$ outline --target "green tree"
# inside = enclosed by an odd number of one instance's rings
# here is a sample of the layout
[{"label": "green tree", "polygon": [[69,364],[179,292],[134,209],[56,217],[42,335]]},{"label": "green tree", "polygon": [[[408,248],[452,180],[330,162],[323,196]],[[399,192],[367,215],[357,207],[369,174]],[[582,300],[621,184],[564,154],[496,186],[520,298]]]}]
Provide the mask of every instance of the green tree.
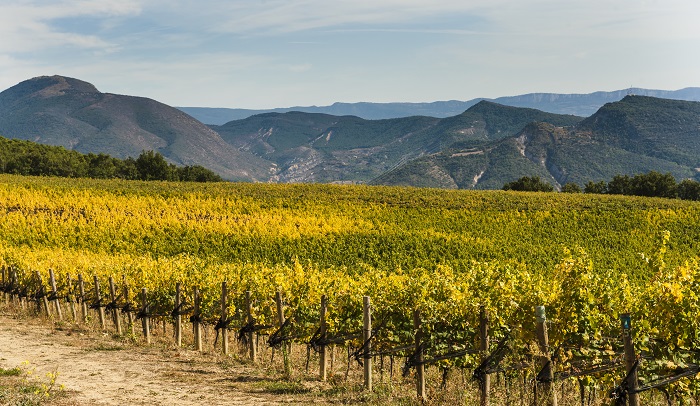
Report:
[{"label": "green tree", "polygon": [[221,177],[212,171],[203,167],[199,165],[195,165],[191,166],[188,166],[177,168],[178,177],[181,181],[204,182],[219,182],[224,180]]},{"label": "green tree", "polygon": [[132,180],[140,179],[151,180],[176,180],[206,182],[217,181],[222,181],[221,177],[215,173],[198,165],[179,168],[173,164],[169,164],[161,154],[150,151],[142,153],[137,160],[130,157],[123,160],[102,153],[98,154],[91,153],[84,155],[76,151],[59,146],[52,146],[40,144],[25,140],[7,139],[0,136],[0,173],[8,173],[22,175],[51,176],[66,177],[117,178]]},{"label": "green tree", "polygon": [[685,179],[679,183],[677,187],[677,194],[678,198],[685,200],[692,200],[696,201],[700,200],[700,182],[690,179]]},{"label": "green tree", "polygon": [[562,186],[561,191],[563,193],[581,193],[582,191],[581,187],[577,184],[572,182],[568,182]]},{"label": "green tree", "polygon": [[135,161],[140,180],[176,180],[176,174],[162,155],[153,151],[143,151]]},{"label": "green tree", "polygon": [[675,198],[677,194],[677,187],[675,179],[670,173],[664,174],[655,171],[651,171],[646,174],[639,174],[634,176],[631,181],[631,194],[639,196],[656,197]]},{"label": "green tree", "polygon": [[140,175],[138,169],[136,165],[136,160],[131,157],[128,157],[122,161],[118,161],[116,171],[118,178],[129,180],[135,180],[140,179]]},{"label": "green tree", "polygon": [[552,185],[544,181],[540,178],[535,176],[531,177],[526,176],[522,177],[515,181],[507,183],[503,186],[503,190],[526,191],[535,191],[550,192],[554,190]]},{"label": "green tree", "polygon": [[602,181],[596,182],[598,183],[591,181],[587,182],[585,186],[584,187],[584,193],[599,194],[605,194],[607,191],[607,184],[606,182],[601,180]]},{"label": "green tree", "polygon": [[117,160],[106,154],[101,153],[96,155],[89,152],[86,157],[88,164],[88,176],[92,178],[102,178],[106,179],[113,178],[118,176],[117,172],[118,166]]},{"label": "green tree", "polygon": [[632,179],[627,175],[615,175],[609,183],[608,181],[606,193],[611,194],[629,195],[632,194]]}]

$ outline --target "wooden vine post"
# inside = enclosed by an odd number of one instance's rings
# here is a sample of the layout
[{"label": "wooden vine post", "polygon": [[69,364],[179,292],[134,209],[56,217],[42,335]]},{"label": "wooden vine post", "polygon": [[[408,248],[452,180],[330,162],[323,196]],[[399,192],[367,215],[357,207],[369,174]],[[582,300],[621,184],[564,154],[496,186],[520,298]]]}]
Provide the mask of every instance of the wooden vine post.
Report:
[{"label": "wooden vine post", "polygon": [[81,314],[83,322],[87,324],[88,318],[88,308],[87,303],[85,297],[85,291],[84,282],[82,274],[78,274],[79,299],[81,304]]},{"label": "wooden vine post", "polygon": [[546,322],[546,310],[544,306],[536,306],[535,310],[536,320],[536,332],[540,351],[542,354],[539,358],[540,368],[544,370],[544,376],[546,381],[536,386],[536,392],[535,396],[537,405],[557,406],[557,398],[554,389],[554,376],[548,344],[548,336]]},{"label": "wooden vine post", "polygon": [[130,292],[129,287],[126,280],[126,276],[122,274],[123,291],[123,295],[125,302],[125,306],[124,311],[126,312],[130,330],[131,334],[135,334],[134,318],[132,312],[130,308]]},{"label": "wooden vine post", "polygon": [[[483,305],[480,310],[480,358],[482,362],[488,356],[489,346],[489,314]],[[490,375],[485,372],[480,383],[480,406],[489,406],[490,380]]]},{"label": "wooden vine post", "polygon": [[[257,356],[257,350],[255,340],[255,333],[252,327],[248,333],[249,354],[251,361],[256,362]],[[254,325],[253,310],[252,297],[250,291],[246,291],[246,297],[245,295],[246,304],[247,320],[248,326],[253,327]]]},{"label": "wooden vine post", "polygon": [[637,392],[638,386],[638,375],[636,369],[637,358],[635,352],[632,338],[631,319],[630,314],[622,314],[620,316],[624,346],[624,355],[626,367],[627,384],[628,392],[628,406],[639,406],[640,404],[639,396]]},{"label": "wooden vine post", "polygon": [[[12,272],[12,286],[14,287],[18,285],[19,280],[17,274],[17,272],[13,267]],[[22,309],[25,309],[26,304],[25,302],[25,298],[21,297],[21,296],[18,292],[17,298]]]},{"label": "wooden vine post", "polygon": [[[2,286],[5,287],[7,286],[6,272],[6,268],[3,266],[1,271],[2,273]],[[6,305],[9,303],[9,298],[8,293],[7,291],[3,291],[3,298]]]},{"label": "wooden vine post", "polygon": [[141,295],[142,311],[141,309],[142,319],[142,326],[143,334],[145,338],[147,344],[151,344],[150,325],[150,315],[149,317],[150,310],[147,299],[147,289],[142,287]]},{"label": "wooden vine post", "polygon": [[2,269],[2,281],[3,287],[7,288],[6,289],[3,293],[3,298],[6,305],[10,304],[10,300],[11,290],[12,286],[10,282],[10,269],[6,269],[4,266]]},{"label": "wooden vine post", "polygon": [[200,319],[200,314],[201,300],[199,288],[195,287],[194,290],[194,305],[193,324],[193,328],[195,349],[201,352],[203,348],[202,337],[202,331]]},{"label": "wooden vine post", "polygon": [[76,300],[73,287],[73,283],[71,275],[67,275],[68,291],[68,298],[67,298],[71,312],[72,320],[77,323],[77,314],[75,306],[75,300]]},{"label": "wooden vine post", "polygon": [[[46,315],[50,316],[51,314],[47,296],[45,292],[45,289],[41,275],[39,271],[36,271],[36,276],[38,285],[39,293],[42,297],[43,309]],[[41,303],[37,300],[37,307],[40,314],[41,312]]]},{"label": "wooden vine post", "polygon": [[[284,307],[282,299],[281,292],[277,290],[275,298],[278,316],[278,320],[279,328],[281,329],[285,322]],[[291,374],[291,366],[289,360],[289,345],[283,341],[281,349],[283,357],[285,376],[289,377]]]},{"label": "wooden vine post", "polygon": [[14,286],[13,271],[12,267],[8,267],[3,274],[3,282],[7,289],[4,295],[4,300],[6,304],[14,303],[14,293],[13,295]]},{"label": "wooden vine post", "polygon": [[112,314],[113,322],[115,326],[117,335],[122,335],[122,329],[118,306],[116,304],[117,299],[116,290],[113,278],[110,275],[109,279],[110,293],[110,297],[112,308]]},{"label": "wooden vine post", "polygon": [[372,327],[371,308],[370,296],[363,296],[363,336],[364,352],[363,356],[364,376],[364,385],[366,390],[373,391],[372,376],[373,367],[372,369],[371,346]]},{"label": "wooden vine post", "polygon": [[420,401],[423,402],[427,400],[425,384],[425,377],[424,358],[422,340],[422,322],[419,308],[417,309],[413,313],[413,318],[415,334],[415,354],[416,382],[417,396]]},{"label": "wooden vine post", "polygon": [[17,272],[14,268],[12,268],[11,279],[12,287],[17,289],[17,294],[13,293],[11,295],[11,299],[14,303],[14,298],[15,300],[16,298],[19,303],[21,309],[25,309],[26,307],[25,299],[21,297],[21,295],[19,292],[19,281],[18,277]]},{"label": "wooden vine post", "polygon": [[[221,287],[221,321],[225,323],[228,319],[228,303],[227,282],[223,280]],[[224,325],[220,328],[222,340],[222,351],[224,355],[228,355],[229,353],[228,330],[228,326]]]},{"label": "wooden vine post", "polygon": [[53,302],[59,321],[63,319],[62,315],[62,311],[59,299],[58,298],[57,286],[53,269],[49,269],[49,275],[50,283],[52,291],[52,297],[51,301]]},{"label": "wooden vine post", "polygon": [[12,266],[8,270],[7,274],[9,286],[8,292],[6,298],[6,303],[10,304],[15,304],[15,291],[17,280],[16,272]]},{"label": "wooden vine post", "polygon": [[320,348],[319,356],[320,360],[319,371],[320,381],[327,381],[327,356],[325,341],[327,337],[327,325],[326,321],[327,305],[327,299],[326,295],[322,295],[321,300],[320,316],[320,320],[319,335],[322,342]]},{"label": "wooden vine post", "polygon": [[101,301],[101,295],[99,285],[98,277],[94,274],[94,284],[96,303],[100,321],[102,329],[104,330],[106,329],[106,325],[104,307]]},{"label": "wooden vine post", "polygon": [[174,314],[175,334],[175,345],[179,348],[182,344],[182,320],[180,312],[181,308],[181,283],[177,281],[176,286],[174,309],[173,316]]}]

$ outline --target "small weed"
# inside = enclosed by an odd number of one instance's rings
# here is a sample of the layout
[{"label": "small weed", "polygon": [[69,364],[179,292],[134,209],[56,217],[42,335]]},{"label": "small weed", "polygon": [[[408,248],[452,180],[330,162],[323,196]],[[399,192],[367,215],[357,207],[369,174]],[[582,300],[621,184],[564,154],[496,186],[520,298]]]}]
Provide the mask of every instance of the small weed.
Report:
[{"label": "small weed", "polygon": [[0,404],[35,405],[39,405],[64,395],[64,389],[63,385],[56,385],[56,381],[59,374],[55,371],[46,374],[46,379],[37,378],[34,373],[34,368],[30,368],[29,362],[24,361],[20,367],[8,369],[0,368]]},{"label": "small weed", "polygon": [[0,376],[18,376],[22,374],[22,369],[18,367],[13,368],[9,369],[0,368]]}]

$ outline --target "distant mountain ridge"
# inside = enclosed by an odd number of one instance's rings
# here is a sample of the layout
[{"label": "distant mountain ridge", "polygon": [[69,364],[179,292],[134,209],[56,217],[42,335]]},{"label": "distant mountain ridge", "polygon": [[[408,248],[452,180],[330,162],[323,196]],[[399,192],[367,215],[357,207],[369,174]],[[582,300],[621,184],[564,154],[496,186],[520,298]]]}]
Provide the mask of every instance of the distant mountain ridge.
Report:
[{"label": "distant mountain ridge", "polygon": [[24,81],[0,93],[0,135],[52,145],[58,145],[81,152],[105,153],[120,158],[135,157],[145,150],[152,150],[160,153],[173,163],[180,165],[202,165],[220,174],[227,179],[253,181],[267,180],[271,169],[270,163],[249,154],[245,154],[223,141],[218,134],[195,119],[179,110],[147,98],[101,93],[91,84],[76,79],[59,76],[43,76]]},{"label": "distant mountain ridge", "polygon": [[452,100],[421,103],[371,103],[367,102],[349,103],[338,102],[328,106],[303,106],[269,109],[237,109],[227,108],[177,107],[205,124],[221,125],[230,121],[244,119],[254,115],[266,113],[283,113],[293,111],[328,114],[340,116],[351,115],[370,120],[422,116],[444,118],[458,115],[484,99],[508,106],[532,108],[555,114],[568,114],[585,117],[590,116],[606,103],[618,101],[629,95],[637,95],[689,101],[700,101],[700,87],[690,87],[674,91],[633,88],[608,92],[602,91],[586,94],[533,93],[515,96],[500,97],[495,99],[479,98],[463,101]]},{"label": "distant mountain ridge", "polygon": [[546,113],[535,109],[516,108],[485,101],[481,101],[466,111],[456,116],[442,119],[421,116],[380,120],[367,120],[354,116],[334,116],[325,114],[296,112],[259,114],[246,119],[233,121],[221,126],[210,126],[228,142],[238,148],[273,162],[279,171],[274,179],[279,182],[368,182],[395,167],[414,158],[437,152],[455,145],[474,145],[503,138],[514,134],[531,121],[546,121],[558,125],[573,125],[583,118]]},{"label": "distant mountain ridge", "polygon": [[224,179],[254,182],[282,182],[361,183],[471,189],[496,189],[523,176],[538,176],[558,188],[570,181],[582,185],[588,181],[608,180],[619,174],[633,175],[650,171],[669,172],[678,179],[689,178],[700,180],[700,102],[675,100],[635,95],[623,96],[622,100],[607,103],[587,118],[566,114],[554,114],[531,108],[515,107],[484,100],[453,116],[442,118],[423,116],[370,120],[351,115],[340,116],[305,112],[265,113],[219,125],[206,126],[183,112],[150,99],[99,92],[93,85],[76,79],[54,76],[30,79],[0,93],[0,135],[70,148],[81,152],[106,153],[117,157],[136,156],[146,149],[159,152],[170,162],[182,165],[200,165],[219,173]]},{"label": "distant mountain ridge", "polygon": [[374,179],[373,184],[422,186],[426,187],[495,189],[522,176],[538,176],[558,188],[568,182],[582,185],[588,181],[608,180],[619,174],[635,175],[653,170],[674,175],[677,179],[692,178],[700,181],[700,103],[639,96],[627,96],[620,101],[606,104],[592,116],[569,128],[544,122],[532,122],[512,136],[468,148],[452,148],[413,160]]}]

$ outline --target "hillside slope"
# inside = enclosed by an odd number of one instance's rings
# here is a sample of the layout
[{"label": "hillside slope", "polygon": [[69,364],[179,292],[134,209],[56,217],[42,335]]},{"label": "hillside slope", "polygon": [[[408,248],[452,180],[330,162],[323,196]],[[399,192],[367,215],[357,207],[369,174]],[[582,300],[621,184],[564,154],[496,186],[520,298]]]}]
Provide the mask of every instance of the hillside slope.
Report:
[{"label": "hillside slope", "polygon": [[225,142],[216,132],[179,110],[147,98],[101,93],[93,85],[76,79],[59,76],[32,78],[0,93],[0,133],[9,137],[62,146],[82,152],[105,153],[121,158],[138,156],[143,150],[152,150],[160,153],[173,163],[180,165],[201,165],[220,174],[225,178],[237,180],[267,180],[274,169],[271,164],[251,154],[242,152]]},{"label": "hillside slope", "polygon": [[509,107],[483,101],[458,116],[442,119],[418,116],[398,119],[376,120],[366,120],[353,116],[335,116],[302,112],[268,113],[230,122],[222,126],[211,126],[228,142],[234,146],[276,163],[279,169],[277,181],[286,182],[367,182],[408,161],[458,145],[480,145],[486,142],[514,135],[529,122],[540,120],[559,125],[573,125],[581,121],[580,117],[556,115],[535,110]]},{"label": "hillside slope", "polygon": [[640,96],[627,96],[622,101],[605,105],[593,115],[582,122],[577,128],[578,132],[589,134],[596,140],[634,153],[652,156],[695,168],[700,167],[700,103]]},{"label": "hillside slope", "polygon": [[63,147],[82,152],[105,153],[117,157],[138,156],[144,149],[159,152],[172,163],[180,165],[201,165],[230,180],[272,182],[366,183],[454,188],[496,189],[523,176],[538,176],[559,187],[568,181],[583,184],[590,180],[607,180],[618,174],[634,174],[651,171],[670,172],[678,179],[700,177],[700,103],[641,96],[627,96],[619,101],[606,104],[588,118],[548,113],[535,109],[509,106],[482,100],[459,114],[445,118],[422,116],[376,120],[369,120],[349,115],[341,116],[303,112],[267,113],[208,127],[180,111],[151,99],[102,93],[89,83],[67,77],[54,76],[30,79],[0,93],[0,135]]},{"label": "hillside slope", "polygon": [[700,103],[669,100],[640,96],[627,96],[621,101],[607,104],[592,116],[573,126],[565,127],[542,122],[531,122],[515,135],[481,145],[448,149],[407,163],[373,180],[374,184],[428,186],[446,188],[463,188],[494,189],[523,176],[539,176],[558,188],[569,181],[581,185],[589,181],[607,180],[618,174],[632,175],[653,170],[672,174],[678,179],[691,178],[700,179]]}]

